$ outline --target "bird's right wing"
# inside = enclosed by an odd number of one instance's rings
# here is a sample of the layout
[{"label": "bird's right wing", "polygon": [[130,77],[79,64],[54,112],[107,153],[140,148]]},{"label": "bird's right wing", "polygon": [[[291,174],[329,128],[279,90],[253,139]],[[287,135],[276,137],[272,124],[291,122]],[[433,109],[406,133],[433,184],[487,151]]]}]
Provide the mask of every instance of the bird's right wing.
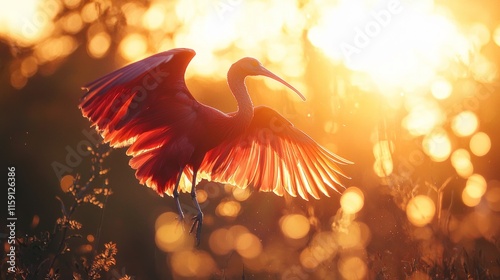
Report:
[{"label": "bird's right wing", "polygon": [[298,195],[307,201],[309,194],[318,200],[320,192],[329,197],[328,188],[340,192],[338,187],[343,187],[339,175],[346,177],[339,168],[337,164],[347,164],[351,162],[329,152],[289,122],[275,111],[269,108],[261,106],[255,108],[253,119],[248,129],[237,138],[227,140],[208,152],[203,161],[199,171],[201,177],[213,181],[232,184],[242,188],[252,185],[261,191],[269,192],[271,191],[281,196],[285,191],[294,197]]},{"label": "bird's right wing", "polygon": [[193,112],[193,108],[200,105],[189,92],[184,81],[184,74],[187,66],[196,53],[191,49],[174,49],[166,52],[159,53],[114,71],[86,85],[82,88],[87,91],[81,99],[79,106],[84,116],[90,120],[104,138],[105,142],[109,142],[112,147],[128,146],[136,141],[137,136],[145,133],[150,134],[155,131],[164,130]]},{"label": "bird's right wing", "polygon": [[[188,91],[184,78],[186,67],[194,56],[195,52],[189,49],[174,49],[165,52],[159,53],[124,67],[102,77],[86,85],[83,89],[87,91],[82,98],[79,106],[83,115],[89,119],[107,143],[114,147],[130,146],[126,153],[134,157],[130,161],[131,167],[137,170],[136,175],[140,182],[160,193],[166,192],[171,195],[175,180],[178,175],[180,163],[171,160],[172,153],[178,155],[175,145],[171,145],[175,137],[180,135],[195,123],[197,109],[201,106]],[[185,167],[183,179],[189,181],[192,176],[192,169]],[[189,191],[191,187],[188,181],[181,184],[181,191]],[[184,147],[183,152],[190,153],[189,147]]]}]

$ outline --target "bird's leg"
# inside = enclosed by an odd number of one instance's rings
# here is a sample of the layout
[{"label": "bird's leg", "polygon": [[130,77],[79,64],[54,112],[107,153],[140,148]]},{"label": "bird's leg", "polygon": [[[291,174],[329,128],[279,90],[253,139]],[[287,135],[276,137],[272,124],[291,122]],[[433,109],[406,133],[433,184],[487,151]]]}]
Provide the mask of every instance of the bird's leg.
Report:
[{"label": "bird's leg", "polygon": [[184,214],[180,203],[179,194],[178,190],[181,178],[183,172],[183,168],[181,168],[177,179],[173,194],[177,207],[177,208],[179,215],[179,221],[183,221],[184,219]]},{"label": "bird's leg", "polygon": [[203,214],[197,199],[196,188],[196,176],[197,170],[193,170],[193,179],[192,184],[191,195],[193,202],[194,205],[198,211],[197,215],[193,218],[193,224],[190,230],[190,233],[192,233],[196,226],[196,246],[200,245],[201,233],[202,226],[203,220]]}]

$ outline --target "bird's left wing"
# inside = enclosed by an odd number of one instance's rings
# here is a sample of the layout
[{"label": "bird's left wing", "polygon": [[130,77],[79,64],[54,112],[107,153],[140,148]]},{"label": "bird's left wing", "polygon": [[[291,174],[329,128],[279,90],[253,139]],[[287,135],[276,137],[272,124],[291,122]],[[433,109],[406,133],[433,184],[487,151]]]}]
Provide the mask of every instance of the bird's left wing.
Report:
[{"label": "bird's left wing", "polygon": [[227,140],[208,152],[203,161],[199,172],[201,177],[209,180],[236,185],[243,188],[252,185],[262,191],[268,192],[272,191],[281,197],[285,191],[294,197],[299,196],[307,200],[310,195],[318,200],[320,192],[329,197],[328,187],[338,192],[340,187],[344,187],[339,179],[339,175],[346,177],[339,168],[337,164],[347,164],[351,162],[327,151],[304,133],[296,128],[289,122],[275,111],[267,107],[255,107],[253,120],[247,130],[236,139]]}]

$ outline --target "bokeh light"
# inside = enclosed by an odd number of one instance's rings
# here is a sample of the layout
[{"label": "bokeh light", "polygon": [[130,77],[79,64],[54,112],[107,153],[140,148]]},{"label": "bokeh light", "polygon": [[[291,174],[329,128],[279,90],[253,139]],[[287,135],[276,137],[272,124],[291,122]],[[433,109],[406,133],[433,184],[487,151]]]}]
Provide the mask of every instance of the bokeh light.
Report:
[{"label": "bokeh light", "polygon": [[449,138],[447,134],[444,130],[436,130],[425,136],[422,143],[423,149],[426,154],[434,161],[439,162],[445,161],[449,156],[451,152],[451,143]]},{"label": "bokeh light", "polygon": [[232,234],[229,230],[224,228],[219,228],[221,229],[217,229],[211,233],[209,240],[209,245],[210,247],[213,252],[219,255],[224,255],[229,253],[234,247],[234,238]]},{"label": "bokeh light", "polygon": [[130,61],[146,56],[147,48],[147,43],[145,37],[142,35],[137,33],[133,33],[126,36],[120,43],[119,49],[122,56],[126,60]]},{"label": "bokeh light", "polygon": [[173,253],[171,260],[172,269],[173,269],[175,273],[183,277],[188,277],[207,278],[216,271],[216,265],[212,257],[207,252],[203,251],[198,251],[184,250],[177,252]]},{"label": "bokeh light", "polygon": [[60,181],[60,186],[63,192],[68,192],[73,185],[75,181],[75,178],[71,175],[66,175],[62,177]]},{"label": "bokeh light", "polygon": [[476,115],[472,112],[470,111],[464,111],[456,115],[452,120],[451,127],[456,136],[463,137],[464,137],[472,135],[477,129],[478,125],[478,119]]},{"label": "bokeh light", "polygon": [[466,192],[468,197],[475,199],[479,198],[479,199],[485,194],[487,186],[486,179],[485,181],[484,177],[479,174],[472,174],[467,180],[464,192]]},{"label": "bokeh light", "polygon": [[486,133],[482,132],[478,132],[471,137],[469,147],[470,145],[470,149],[473,154],[480,157],[485,155],[490,151],[491,145],[491,141],[489,137]]},{"label": "bokeh light", "polygon": [[163,24],[165,19],[164,10],[161,4],[158,3],[153,5],[144,13],[143,18],[143,23],[144,27],[150,30],[154,30],[160,28]]},{"label": "bokeh light", "polygon": [[340,201],[341,207],[344,212],[348,214],[354,214],[358,212],[363,208],[364,202],[364,195],[360,188],[356,187],[353,186],[346,189],[343,193],[340,199]]},{"label": "bokeh light", "polygon": [[86,238],[88,242],[93,243],[95,241],[95,237],[91,234],[88,234]]},{"label": "bokeh light", "polygon": [[82,0],[64,0],[62,1],[66,7],[72,9],[76,8],[80,5]]},{"label": "bokeh light", "polygon": [[290,214],[292,215],[287,215],[283,217],[280,221],[282,231],[285,236],[289,238],[295,239],[299,239],[304,237],[308,234],[310,229],[310,225],[309,221],[305,216],[298,214]]},{"label": "bokeh light", "polygon": [[201,189],[197,189],[196,192],[197,197],[199,205],[206,202],[208,198],[208,194],[206,190]]},{"label": "bokeh light", "polygon": [[258,238],[258,237],[251,233],[247,232],[240,235],[236,238],[235,247],[236,251],[243,257],[249,259],[257,257],[261,252],[262,250],[262,246],[261,242]]},{"label": "bokeh light", "polygon": [[93,22],[97,20],[99,16],[98,11],[98,9],[95,3],[88,3],[84,5],[81,11],[81,16],[83,21],[87,23],[89,23]]},{"label": "bokeh light", "polygon": [[300,256],[299,258],[302,266],[307,269],[314,269],[319,265],[320,261],[317,260],[314,256],[311,248],[310,247],[306,247],[300,254]]},{"label": "bokeh light", "polygon": [[37,58],[39,63],[43,63],[56,60],[57,59],[64,58],[75,50],[77,46],[76,40],[70,36],[65,35],[60,37],[52,38],[37,45],[34,49],[34,53]]},{"label": "bokeh light", "polygon": [[346,249],[361,248],[365,248],[368,244],[370,240],[371,233],[367,225],[363,223],[357,222],[352,222],[343,230],[338,232],[335,236],[337,243],[341,248]]},{"label": "bokeh light", "polygon": [[348,257],[340,260],[338,266],[340,272],[344,279],[365,279],[367,272],[368,269],[366,264],[361,258],[357,257]]},{"label": "bokeh light", "polygon": [[441,78],[439,78],[432,82],[431,87],[431,92],[434,97],[441,100],[448,98],[451,95],[452,91],[452,86],[450,82],[445,79]]},{"label": "bokeh light", "polygon": [[436,207],[433,200],[429,197],[424,195],[417,195],[410,200],[407,205],[406,212],[408,219],[413,225],[421,227],[426,225],[431,222],[434,217],[436,211]]},{"label": "bokeh light", "polygon": [[79,32],[83,27],[83,21],[81,16],[79,12],[74,12],[69,14],[62,19],[62,23],[63,27],[66,32],[75,34]]},{"label": "bokeh light", "polygon": [[468,191],[467,192],[465,188],[462,192],[462,197],[461,197],[463,202],[466,206],[471,207],[477,206],[480,202],[481,201],[481,197],[471,197]]},{"label": "bokeh light", "polygon": [[408,102],[411,107],[410,107],[408,115],[402,120],[402,125],[410,134],[415,136],[426,135],[430,133],[431,131],[444,122],[445,118],[439,106],[436,101],[429,99],[409,99]]},{"label": "bokeh light", "polygon": [[34,75],[38,70],[38,66],[36,58],[32,56],[29,56],[22,61],[21,66],[21,74],[26,77],[30,77]]},{"label": "bokeh light", "polygon": [[92,37],[89,42],[88,47],[88,51],[91,56],[95,58],[100,58],[106,55],[107,51],[108,51],[111,44],[111,38],[108,33],[104,32],[100,32]]},{"label": "bokeh light", "polygon": [[315,234],[309,246],[303,249],[300,254],[299,259],[302,266],[308,269],[312,269],[316,268],[319,264],[328,259],[336,255],[339,249],[339,245],[335,241],[335,237],[332,232],[324,231]]},{"label": "bokeh light", "polygon": [[235,201],[225,201],[227,202],[222,202],[218,205],[216,209],[216,213],[221,216],[228,217],[235,217],[239,214],[241,209],[241,205],[239,202]]},{"label": "bokeh light", "polygon": [[494,81],[498,74],[498,71],[496,65],[487,60],[484,56],[479,54],[472,62],[470,66],[470,67],[474,74],[474,78],[478,81],[487,83],[490,82]]},{"label": "bokeh light", "polygon": [[251,193],[251,189],[249,188],[244,188],[234,187],[232,193],[233,193],[233,197],[238,201],[244,201],[248,199],[250,197]]},{"label": "bokeh light", "polygon": [[257,257],[262,252],[263,248],[261,241],[253,234],[249,232],[247,228],[241,225],[236,225],[229,228],[222,228],[214,230],[209,237],[209,246],[214,253],[218,255],[224,255],[228,254],[234,250],[236,250],[242,257],[250,259]]},{"label": "bokeh light", "polygon": [[459,175],[464,178],[468,178],[473,172],[473,166],[471,161],[469,152],[465,149],[457,149],[452,153],[451,158],[451,163],[452,165],[455,169],[458,175]]},{"label": "bokeh light", "polygon": [[173,252],[185,246],[188,239],[185,234],[185,229],[184,231],[183,225],[178,219],[178,214],[171,212],[167,212],[158,216],[156,220],[155,226],[156,230],[155,235],[155,240],[157,247],[166,252]]}]

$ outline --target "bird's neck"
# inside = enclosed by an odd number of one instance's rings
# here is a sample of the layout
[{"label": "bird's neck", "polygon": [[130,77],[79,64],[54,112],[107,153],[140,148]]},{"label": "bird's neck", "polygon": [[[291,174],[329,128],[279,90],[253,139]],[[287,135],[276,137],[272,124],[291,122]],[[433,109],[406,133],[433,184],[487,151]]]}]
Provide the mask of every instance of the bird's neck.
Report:
[{"label": "bird's neck", "polygon": [[232,116],[232,123],[241,128],[246,128],[250,123],[253,117],[254,111],[253,104],[249,95],[246,87],[244,82],[246,75],[242,74],[238,70],[231,67],[228,73],[227,78],[228,84],[232,93],[236,99],[238,108],[236,113]]}]

